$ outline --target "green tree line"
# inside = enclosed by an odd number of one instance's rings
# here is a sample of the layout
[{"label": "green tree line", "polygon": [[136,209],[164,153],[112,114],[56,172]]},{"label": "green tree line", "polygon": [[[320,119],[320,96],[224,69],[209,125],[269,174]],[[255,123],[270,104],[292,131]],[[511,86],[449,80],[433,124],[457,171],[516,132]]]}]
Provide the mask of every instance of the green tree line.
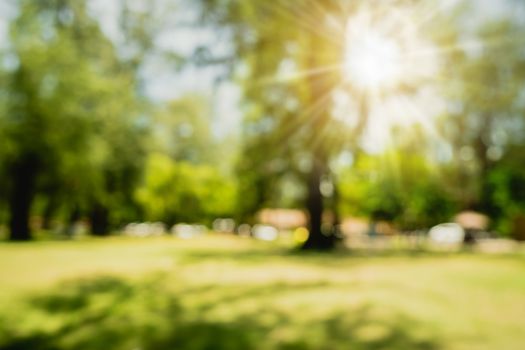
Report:
[{"label": "green tree line", "polygon": [[[304,248],[330,248],[334,243],[342,216],[384,216],[406,229],[426,227],[448,220],[457,210],[472,209],[489,215],[498,231],[510,234],[513,220],[525,212],[524,148],[525,144],[525,57],[521,49],[525,28],[511,17],[480,21],[467,28],[464,23],[471,9],[466,2],[446,12],[430,13],[436,2],[392,1],[378,3],[336,0],[267,2],[250,0],[151,1],[136,8],[125,2],[117,2],[120,43],[108,38],[86,3],[69,0],[13,2],[16,15],[9,20],[8,43],[0,54],[4,63],[0,72],[0,223],[7,228],[11,240],[31,240],[31,217],[39,217],[45,230],[60,222],[66,235],[80,218],[89,221],[93,234],[104,235],[132,221],[161,221],[169,225],[181,222],[209,222],[218,217],[234,217],[239,222],[254,222],[257,210],[267,207],[301,208],[308,214],[310,234]],[[392,7],[401,11],[418,8],[418,14],[433,16],[418,34],[433,45],[440,67],[432,79],[413,81],[406,79],[376,95],[380,101],[397,94],[409,100],[429,88],[447,105],[442,113],[426,121],[388,129],[394,142],[378,152],[367,149],[375,100],[357,84],[345,80],[339,67],[346,58],[344,28],[364,9],[379,9],[371,22],[378,25]],[[199,69],[219,65],[242,91],[240,137],[219,138],[214,134],[212,118],[215,112],[209,96],[192,92],[168,102],[155,101],[145,93],[145,63],[154,56],[170,63],[165,67],[172,75],[189,64]],[[206,30],[229,42],[227,52],[217,56],[211,47],[199,46],[188,55],[164,52],[157,38],[162,29],[180,26]],[[337,115],[337,94],[353,102],[342,119]],[[190,9],[199,15],[193,24],[171,15]]]}]

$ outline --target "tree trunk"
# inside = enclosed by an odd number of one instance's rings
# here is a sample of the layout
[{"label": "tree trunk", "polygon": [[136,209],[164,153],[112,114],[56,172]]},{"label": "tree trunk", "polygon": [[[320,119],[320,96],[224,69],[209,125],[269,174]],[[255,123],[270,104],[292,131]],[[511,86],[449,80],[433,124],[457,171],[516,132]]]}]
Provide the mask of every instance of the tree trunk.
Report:
[{"label": "tree trunk", "polygon": [[339,188],[336,177],[332,174],[333,191],[331,204],[332,208],[333,218],[332,229],[332,233],[334,241],[342,241],[343,237],[341,227],[341,217],[339,207],[340,195]]},{"label": "tree trunk", "polygon": [[9,239],[12,241],[26,241],[32,239],[29,223],[31,207],[34,197],[37,167],[36,160],[29,156],[23,158],[13,165],[11,175],[13,179],[13,185],[9,200],[10,223],[9,221],[10,234]]},{"label": "tree trunk", "polygon": [[109,210],[103,205],[97,202],[93,207],[90,214],[91,230],[92,234],[98,236],[105,236],[109,234]]},{"label": "tree trunk", "polygon": [[320,189],[322,178],[325,172],[325,165],[323,161],[319,159],[315,159],[310,173],[308,179],[307,185],[308,187],[307,208],[309,215],[309,234],[308,238],[301,248],[305,250],[321,250],[330,249],[333,247],[334,243],[333,237],[325,235],[322,231],[322,218],[324,210],[324,206],[323,197]]},{"label": "tree trunk", "polygon": [[[306,205],[309,216],[309,234],[308,238],[301,248],[306,249],[322,250],[334,248],[334,241],[330,232],[326,236],[322,231],[322,219],[324,211],[324,200],[321,191],[322,176],[329,174],[328,161],[330,151],[328,148],[326,140],[322,139],[323,132],[327,126],[330,116],[330,103],[326,96],[331,92],[334,87],[334,82],[328,77],[324,75],[312,75],[308,78],[309,94],[309,102],[316,105],[317,111],[309,116],[310,130],[311,134],[309,144],[311,154],[313,163],[307,181],[307,188],[308,192]],[[309,69],[314,69],[327,64],[326,58],[319,54],[327,44],[326,39],[319,35],[309,35],[309,53],[306,64]]]}]

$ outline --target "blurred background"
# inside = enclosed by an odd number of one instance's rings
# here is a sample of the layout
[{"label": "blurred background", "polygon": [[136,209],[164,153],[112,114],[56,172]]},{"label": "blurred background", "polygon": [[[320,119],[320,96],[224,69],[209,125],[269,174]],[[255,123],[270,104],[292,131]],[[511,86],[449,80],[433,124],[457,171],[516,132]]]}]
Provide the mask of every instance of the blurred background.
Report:
[{"label": "blurred background", "polygon": [[297,209],[310,218],[296,221],[296,226],[307,225],[313,239],[311,246],[323,245],[319,234],[352,218],[386,220],[399,231],[425,229],[449,220],[464,210],[487,215],[488,223],[473,225],[497,236],[524,238],[525,177],[523,163],[525,110],[524,9],[520,2],[400,1],[369,3],[337,1],[263,4],[255,1],[242,4],[225,1],[100,1],[78,2],[57,0],[44,2],[6,1],[1,5],[1,75],[0,220],[4,237],[22,241],[42,230],[71,236],[80,222],[94,235],[107,235],[132,222],[160,222],[168,229],[177,223],[209,225],[217,218],[233,218],[238,223],[255,224],[261,209]]},{"label": "blurred background", "polygon": [[[0,279],[7,288],[0,298],[7,308],[0,316],[0,349],[156,348],[207,349],[285,348],[290,349],[417,349],[519,348],[525,305],[518,295],[525,291],[525,282],[517,267],[523,268],[525,229],[525,3],[518,0],[398,0],[378,1],[322,0],[88,0],[5,0],[0,3],[0,241]],[[316,300],[345,298],[341,283],[386,283],[413,288],[411,275],[428,282],[429,293],[418,296],[424,312],[420,315],[395,292],[386,296],[357,292],[347,315],[333,315],[306,297],[305,290],[317,289]],[[450,313],[452,304],[469,296],[455,323],[436,309],[441,302]],[[296,287],[300,295],[281,302],[287,311],[265,304],[267,295],[293,293]],[[378,306],[389,300],[400,309],[389,315],[410,326],[384,320]],[[363,263],[369,255],[379,275],[361,271],[347,275],[349,267]],[[122,328],[112,328],[120,314],[137,312]],[[292,299],[318,307],[297,319],[302,304],[288,304]],[[475,321],[494,318],[498,310],[508,310],[506,321]],[[458,280],[457,270],[467,276],[464,286],[446,287]],[[143,304],[141,297],[155,294],[160,305]],[[222,305],[207,322],[199,312]],[[244,312],[260,308],[271,310],[252,319]],[[116,300],[139,309],[113,310]],[[490,304],[501,294],[508,297],[502,304]],[[51,285],[70,278],[68,288]],[[188,277],[193,270],[202,272],[202,279]],[[245,296],[251,303],[229,305]],[[8,241],[37,241],[13,246]],[[220,284],[215,295],[205,289]],[[409,261],[416,255],[421,260],[418,266]],[[481,287],[487,294],[471,297]],[[23,323],[17,314],[29,315]]]}]

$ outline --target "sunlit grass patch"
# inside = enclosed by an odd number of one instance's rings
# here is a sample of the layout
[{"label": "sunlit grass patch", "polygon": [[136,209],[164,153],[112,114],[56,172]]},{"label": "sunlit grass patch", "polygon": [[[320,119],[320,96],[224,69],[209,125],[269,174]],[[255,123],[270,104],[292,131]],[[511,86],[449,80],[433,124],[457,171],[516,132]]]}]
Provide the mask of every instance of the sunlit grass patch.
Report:
[{"label": "sunlit grass patch", "polygon": [[0,349],[179,349],[491,349],[496,348],[519,349],[525,340],[520,327],[525,320],[525,277],[522,273],[525,261],[522,255],[490,256],[471,253],[407,255],[401,252],[386,254],[359,252],[341,252],[333,254],[300,254],[278,244],[262,244],[249,240],[220,236],[212,236],[194,240],[178,240],[173,238],[92,240],[75,242],[44,242],[20,245],[0,245],[0,283],[5,287],[0,294]]}]

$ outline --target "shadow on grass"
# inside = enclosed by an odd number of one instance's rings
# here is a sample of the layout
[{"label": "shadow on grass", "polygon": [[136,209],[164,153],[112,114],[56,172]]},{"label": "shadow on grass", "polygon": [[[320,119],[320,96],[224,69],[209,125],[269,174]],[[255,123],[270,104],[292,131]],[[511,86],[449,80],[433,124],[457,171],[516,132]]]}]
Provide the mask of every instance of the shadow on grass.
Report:
[{"label": "shadow on grass", "polygon": [[188,264],[198,263],[208,261],[218,262],[225,261],[230,261],[241,262],[246,265],[263,263],[270,260],[275,261],[297,262],[303,265],[328,266],[340,266],[341,260],[351,263],[368,263],[370,258],[393,259],[399,258],[416,260],[420,259],[437,258],[441,258],[446,259],[454,256],[471,255],[475,253],[467,251],[458,251],[458,252],[431,250],[420,248],[416,249],[406,248],[369,249],[363,248],[355,249],[341,248],[331,251],[306,251],[294,248],[275,248],[271,249],[255,248],[236,251],[209,249],[189,249],[183,252],[179,252],[177,257],[180,262]]},{"label": "shadow on grass", "polygon": [[[439,343],[431,337],[416,337],[413,333],[414,321],[400,315],[393,315],[389,318],[377,317],[371,307],[363,306],[346,313],[341,312],[305,318],[298,309],[291,313],[268,307],[257,300],[262,294],[266,297],[288,291],[300,292],[301,288],[322,288],[324,285],[288,285],[284,283],[262,287],[259,291],[253,286],[246,290],[241,288],[229,297],[218,298],[201,308],[190,309],[181,301],[186,294],[210,293],[210,288],[187,290],[176,294],[168,290],[163,275],[158,275],[147,280],[133,283],[114,277],[102,277],[66,282],[45,293],[25,299],[25,312],[21,315],[2,315],[0,330],[0,350],[50,350],[115,349],[137,350],[188,349],[192,350],[209,349],[241,350],[254,349],[294,349],[298,350],[323,349],[439,349]],[[252,300],[258,307],[248,312],[236,311],[234,301],[240,299]],[[215,304],[231,310],[231,317],[219,318],[210,311]]]}]

